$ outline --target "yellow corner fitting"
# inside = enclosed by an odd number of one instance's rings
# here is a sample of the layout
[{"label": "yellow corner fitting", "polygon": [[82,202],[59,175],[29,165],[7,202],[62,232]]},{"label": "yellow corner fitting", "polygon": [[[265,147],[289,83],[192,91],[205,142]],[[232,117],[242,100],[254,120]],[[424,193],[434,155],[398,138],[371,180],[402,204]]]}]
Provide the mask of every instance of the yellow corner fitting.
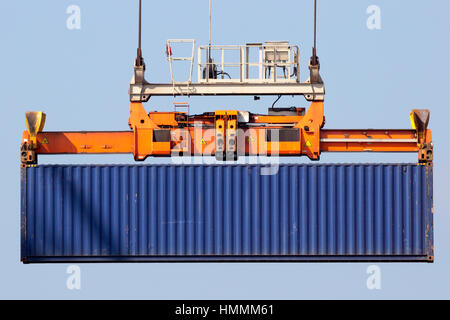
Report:
[{"label": "yellow corner fitting", "polygon": [[415,129],[418,135],[418,143],[421,143],[424,138],[425,138],[425,134],[428,126],[430,115],[430,111],[426,109],[413,109],[410,113],[410,120],[414,131]]},{"label": "yellow corner fitting", "polygon": [[42,112],[37,112],[33,111],[31,112],[26,112],[25,117],[26,124],[27,130],[28,131],[30,135],[30,139],[32,143],[34,148],[37,146],[37,134],[43,130],[45,124],[46,114]]}]

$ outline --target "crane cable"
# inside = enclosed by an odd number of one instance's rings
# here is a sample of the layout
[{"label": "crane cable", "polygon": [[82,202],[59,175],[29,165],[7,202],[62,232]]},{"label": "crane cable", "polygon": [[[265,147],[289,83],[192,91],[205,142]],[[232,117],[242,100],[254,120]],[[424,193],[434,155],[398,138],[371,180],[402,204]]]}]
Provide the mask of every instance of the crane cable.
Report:
[{"label": "crane cable", "polygon": [[141,44],[142,26],[142,0],[139,0],[139,20],[138,25],[139,23],[138,30],[138,45],[136,62],[136,66],[140,66],[139,67],[143,65],[142,50]]},{"label": "crane cable", "polygon": [[312,63],[313,65],[317,65],[318,64],[317,53],[317,0],[314,0],[314,41],[313,50]]}]

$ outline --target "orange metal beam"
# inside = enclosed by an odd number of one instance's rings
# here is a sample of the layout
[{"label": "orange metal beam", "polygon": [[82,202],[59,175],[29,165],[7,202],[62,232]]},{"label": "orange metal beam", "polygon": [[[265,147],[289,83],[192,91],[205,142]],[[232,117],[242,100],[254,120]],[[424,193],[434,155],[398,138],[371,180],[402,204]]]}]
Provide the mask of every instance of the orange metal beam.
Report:
[{"label": "orange metal beam", "polygon": [[273,116],[263,115],[259,115],[257,116],[253,116],[252,119],[252,123],[268,123],[277,124],[277,123],[281,124],[290,123],[297,123],[301,121],[303,117],[304,116]]},{"label": "orange metal beam", "polygon": [[[320,152],[418,152],[420,148],[414,130],[320,130]],[[36,153],[41,154],[80,154],[95,153],[99,154],[108,153],[134,153],[134,134],[131,130],[121,132],[42,132],[37,134],[37,144]],[[171,129],[171,143],[153,142],[153,153],[147,156],[170,154],[178,143],[184,141],[183,152],[190,155],[213,155],[215,151],[215,129],[187,128],[189,129]],[[237,131],[239,154],[255,155],[266,154],[293,155],[302,155],[305,151],[300,141],[274,142],[265,142],[266,128],[253,128]],[[24,141],[28,139],[28,133],[26,130],[23,136]],[[151,141],[142,141],[141,144],[151,144]],[[186,150],[186,143],[190,144],[190,148]],[[185,138],[189,136],[190,142]]]},{"label": "orange metal beam", "polygon": [[[37,134],[37,143],[36,154],[84,154],[91,153],[95,154],[112,153],[133,153],[134,147],[132,131],[126,131],[122,132],[42,132]],[[23,135],[23,140],[28,140],[28,133],[26,130]]]},{"label": "orange metal beam", "polygon": [[[129,125],[132,131],[112,132],[40,132],[33,136],[26,130],[23,135],[21,154],[23,163],[35,163],[35,154],[102,154],[129,153],[134,155],[135,160],[143,160],[150,156],[158,156],[169,157],[174,155],[193,156],[211,156],[216,155],[220,159],[231,154],[235,159],[240,155],[259,156],[263,155],[278,156],[306,156],[313,160],[319,160],[321,152],[418,152],[421,161],[432,162],[432,138],[430,130],[367,129],[331,130],[322,129],[324,122],[322,102],[314,102],[303,116],[254,116],[250,122],[239,127],[237,111],[217,111],[213,114],[197,117],[201,125],[189,126],[188,113],[152,112],[148,114],[141,103],[131,103]],[[294,122],[289,128],[280,124]]]},{"label": "orange metal beam", "polygon": [[415,130],[386,130],[370,129],[368,130],[321,130],[320,137],[320,148],[321,152],[418,152],[420,148],[418,142],[417,134]]}]

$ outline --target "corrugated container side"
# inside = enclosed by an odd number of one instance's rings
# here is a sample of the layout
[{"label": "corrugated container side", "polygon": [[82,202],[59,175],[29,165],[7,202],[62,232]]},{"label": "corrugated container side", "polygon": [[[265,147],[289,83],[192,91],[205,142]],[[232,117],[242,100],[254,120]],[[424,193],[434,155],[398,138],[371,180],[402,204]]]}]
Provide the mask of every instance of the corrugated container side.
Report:
[{"label": "corrugated container side", "polygon": [[433,261],[432,167],[412,164],[380,165],[363,164],[337,165],[294,165],[280,165],[275,175],[265,175],[265,167],[258,165],[195,165],[89,166],[45,165],[21,169],[21,192],[22,262],[54,262],[189,261]]}]

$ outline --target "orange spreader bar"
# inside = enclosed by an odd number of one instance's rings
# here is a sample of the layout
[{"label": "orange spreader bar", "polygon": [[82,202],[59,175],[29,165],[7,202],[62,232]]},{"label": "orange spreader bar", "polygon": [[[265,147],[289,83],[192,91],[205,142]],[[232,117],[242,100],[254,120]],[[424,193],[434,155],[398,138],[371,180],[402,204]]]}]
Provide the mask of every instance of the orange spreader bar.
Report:
[{"label": "orange spreader bar", "polygon": [[[380,130],[376,129],[364,130],[354,129],[352,130],[321,130],[320,137],[320,148],[321,152],[418,152],[420,148],[418,142],[416,130]],[[431,131],[428,132],[431,138]]]},{"label": "orange spreader bar", "polygon": [[[429,113],[420,110],[413,112],[413,130],[385,129],[362,129],[328,130],[324,129],[323,103],[313,102],[307,112],[297,108],[297,115],[265,115],[249,114],[248,120],[239,120],[240,114],[232,110],[218,111],[190,117],[188,112],[146,112],[141,103],[131,103],[129,123],[130,131],[96,132],[43,132],[25,131],[22,138],[21,157],[23,164],[36,164],[38,154],[117,154],[126,153],[133,154],[135,160],[140,161],[150,156],[160,157],[183,156],[214,156],[219,160],[237,160],[238,156],[306,156],[312,160],[319,160],[321,152],[418,152],[420,162],[432,162],[432,140],[431,131],[427,129]],[[38,122],[29,117],[28,124]]]},{"label": "orange spreader bar", "polygon": [[[420,148],[416,136],[416,130],[358,130],[320,130],[320,152],[418,152]],[[115,154],[128,153],[133,154],[135,149],[134,133],[130,131],[114,132],[42,132],[37,134],[37,154]],[[281,156],[304,155],[306,142],[265,142],[266,129],[255,128],[242,131],[246,139],[241,139],[243,144],[239,149],[239,154],[250,155],[257,155],[277,153]],[[183,132],[189,132],[191,139],[189,148],[182,149],[186,155],[214,155],[215,151],[214,136],[214,129],[195,129],[189,128],[189,130],[175,129],[171,130],[171,137],[183,136]],[[169,157],[176,149],[176,145],[180,142],[176,140],[168,143],[160,142],[153,143],[161,147],[154,151],[160,156],[165,154]],[[25,130],[23,139],[27,139],[28,132]],[[429,129],[427,134],[431,136],[431,132]],[[147,140],[146,144],[153,144]],[[156,154],[147,154],[151,157]]]},{"label": "orange spreader bar", "polygon": [[127,153],[133,153],[134,146],[133,143],[133,131],[125,131],[123,132],[42,132],[37,134],[38,147],[35,151],[39,154],[99,154],[110,153],[114,154]]}]

